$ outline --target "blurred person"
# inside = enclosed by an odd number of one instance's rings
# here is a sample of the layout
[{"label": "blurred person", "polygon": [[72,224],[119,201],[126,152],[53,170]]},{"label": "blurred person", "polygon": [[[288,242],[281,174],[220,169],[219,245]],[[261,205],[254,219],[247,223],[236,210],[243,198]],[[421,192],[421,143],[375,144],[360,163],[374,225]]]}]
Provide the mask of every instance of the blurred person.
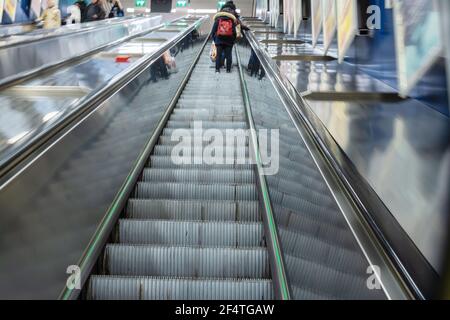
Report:
[{"label": "blurred person", "polygon": [[236,30],[237,20],[235,16],[230,12],[226,10],[222,10],[214,16],[214,24],[212,30],[212,35],[214,43],[217,49],[216,66],[216,73],[219,73],[223,62],[222,55],[226,61],[226,67],[227,73],[231,72],[232,60],[232,49],[236,40]]},{"label": "blurred person", "polygon": [[66,24],[74,24],[81,23],[81,12],[80,7],[76,1],[73,5],[67,7],[67,12],[69,15],[66,19]]},{"label": "blurred person", "polygon": [[85,0],[79,0],[75,2],[75,6],[76,5],[79,7],[81,16],[81,22],[85,22],[86,20],[86,14],[87,4]]},{"label": "blurred person", "polygon": [[106,15],[100,0],[92,0],[92,2],[87,6],[86,11],[86,16],[85,18],[87,22],[94,21],[96,21],[105,19]]},{"label": "blurred person", "polygon": [[121,0],[113,0],[109,2],[112,3],[111,11],[110,12],[108,16],[110,18],[118,17],[122,17],[124,16],[124,12],[123,7],[120,1]]},{"label": "blurred person", "polygon": [[248,31],[250,29],[240,20],[240,16],[237,12],[237,8],[233,1],[227,1],[222,7],[221,9],[222,11],[231,13],[236,17],[237,21],[237,27],[236,25],[237,31],[237,39],[239,39],[243,37],[242,30]]},{"label": "blurred person", "polygon": [[43,21],[43,28],[46,29],[52,29],[57,28],[61,26],[61,14],[56,3],[55,4],[55,0],[48,0],[47,3],[47,7],[43,12],[41,16],[36,20],[39,22]]}]

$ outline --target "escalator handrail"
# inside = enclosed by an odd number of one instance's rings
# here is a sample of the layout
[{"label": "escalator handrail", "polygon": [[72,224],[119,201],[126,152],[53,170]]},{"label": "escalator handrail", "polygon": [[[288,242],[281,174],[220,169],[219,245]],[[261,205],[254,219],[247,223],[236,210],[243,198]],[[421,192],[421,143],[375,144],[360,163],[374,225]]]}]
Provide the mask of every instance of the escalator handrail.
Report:
[{"label": "escalator handrail", "polygon": [[246,116],[250,131],[251,144],[254,158],[256,163],[256,177],[263,209],[263,217],[265,234],[268,250],[270,254],[272,280],[274,288],[275,298],[279,300],[290,300],[290,291],[285,269],[285,265],[275,219],[273,213],[273,209],[265,177],[259,149],[259,145],[256,133],[256,129],[251,109],[251,104],[246,83],[242,69],[242,65],[239,53],[237,49],[235,49],[237,60],[241,87],[243,95]]},{"label": "escalator handrail", "polygon": [[[380,233],[377,227],[367,218],[367,213],[361,200],[351,186],[337,163],[311,122],[302,110],[302,104],[306,104],[303,98],[297,94],[295,89],[286,78],[285,82],[280,73],[275,68],[271,62],[269,57],[258,44],[258,42],[251,31],[244,31],[245,36],[260,62],[266,73],[266,75],[275,87],[275,89],[282,99],[287,102],[285,105],[291,119],[302,137],[310,152],[312,148],[316,149],[319,155],[323,161],[330,177],[342,188],[345,193],[339,197],[344,198],[352,204],[346,208],[352,210],[358,217],[361,230],[365,230],[367,234],[372,247],[375,248],[377,257],[382,260],[390,274],[392,294],[385,291],[390,298],[399,299],[422,299],[423,295],[408,272],[405,268],[393,249]],[[305,133],[307,138],[311,142],[305,141]]]},{"label": "escalator handrail", "polygon": [[[86,33],[94,30],[98,31],[99,30],[105,29],[117,24],[123,23],[125,19],[127,23],[135,20],[142,19],[142,17],[130,17],[124,19],[114,21],[111,23],[102,23],[98,25],[89,26],[81,29],[75,30],[68,30],[67,32],[57,33],[48,35],[42,34],[44,35],[29,35],[33,37],[33,38],[23,40],[11,43],[8,43],[0,46],[0,50],[6,49],[11,47],[31,44],[32,43],[50,39],[67,36],[77,33],[80,34]],[[18,36],[27,35],[28,31],[20,33],[4,36],[6,38],[14,36]],[[108,21],[110,20],[101,20],[101,22]],[[64,26],[61,27],[64,28]]]},{"label": "escalator handrail", "polygon": [[[206,37],[205,41],[193,61],[175,94],[168,105],[151,136],[140,153],[134,165],[107,211],[96,230],[87,247],[77,265],[80,269],[80,278],[81,288],[90,275],[90,271],[96,262],[108,239],[111,232],[126,204],[147,163],[148,159],[169,119],[171,114],[195,67],[210,37]],[[59,297],[60,300],[72,300],[77,298],[80,292],[77,290],[70,289],[65,286],[62,291]],[[207,19],[206,15],[195,24],[197,26]],[[171,44],[173,46],[185,37],[183,37]]]},{"label": "escalator handrail", "polygon": [[[22,82],[33,78],[38,75],[42,72],[47,72],[64,66],[70,63],[74,63],[94,54],[107,49],[118,45],[131,39],[144,35],[148,33],[156,30],[165,26],[165,22],[155,26],[148,29],[135,34],[129,35],[118,39],[110,43],[104,44],[97,47],[93,48],[86,52],[67,58],[63,60],[54,62],[50,62],[34,68],[24,71],[19,72],[16,74],[7,76],[7,77],[0,79],[0,90],[2,90],[13,85],[16,85]],[[178,18],[171,21],[170,23],[175,22],[183,18]],[[86,32],[82,31],[78,35],[85,33]],[[85,31],[92,31],[91,29]],[[151,18],[158,17],[156,16]]]},{"label": "escalator handrail", "polygon": [[[26,159],[53,138],[57,136],[61,131],[66,130],[71,126],[73,127],[83,120],[84,116],[88,115],[111,96],[135,78],[156,60],[161,57],[164,52],[183,39],[207,19],[207,16],[201,16],[197,22],[193,24],[169,42],[163,44],[155,51],[142,57],[133,65],[116,75],[104,84],[97,90],[89,94],[75,103],[71,108],[71,113],[67,115],[58,123],[49,130],[44,132],[28,144],[18,150],[3,163],[0,163],[0,190],[4,188],[15,176],[14,169],[19,167],[19,165],[23,165]],[[28,161],[25,166],[29,165],[33,161]],[[151,32],[148,29],[145,33]],[[162,26],[158,26],[154,28],[159,28]]]}]

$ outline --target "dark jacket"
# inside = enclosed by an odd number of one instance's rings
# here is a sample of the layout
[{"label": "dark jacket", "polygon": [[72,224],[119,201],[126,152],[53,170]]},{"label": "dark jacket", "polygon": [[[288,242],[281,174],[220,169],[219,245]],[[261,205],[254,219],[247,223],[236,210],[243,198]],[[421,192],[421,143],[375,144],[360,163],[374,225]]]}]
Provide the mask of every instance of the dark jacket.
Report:
[{"label": "dark jacket", "polygon": [[88,21],[94,21],[101,20],[105,19],[106,15],[105,11],[104,11],[99,2],[98,2],[95,4],[91,3],[87,6],[86,11],[85,20]]},{"label": "dark jacket", "polygon": [[[236,19],[232,14],[225,12],[220,12],[215,15],[214,20],[214,24],[212,30],[212,36],[215,44],[218,45],[233,46],[236,40]],[[220,19],[232,20],[233,22],[233,36],[225,37],[227,36],[216,36]]]}]

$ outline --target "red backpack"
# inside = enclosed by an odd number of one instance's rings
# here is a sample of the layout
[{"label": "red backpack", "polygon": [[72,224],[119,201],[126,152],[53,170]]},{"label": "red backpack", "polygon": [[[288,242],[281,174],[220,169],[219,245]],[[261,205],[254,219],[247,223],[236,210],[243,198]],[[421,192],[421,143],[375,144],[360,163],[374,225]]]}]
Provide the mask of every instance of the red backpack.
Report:
[{"label": "red backpack", "polygon": [[225,37],[232,37],[233,35],[233,21],[230,19],[226,19],[220,18],[218,22],[218,26],[216,35],[218,36]]}]

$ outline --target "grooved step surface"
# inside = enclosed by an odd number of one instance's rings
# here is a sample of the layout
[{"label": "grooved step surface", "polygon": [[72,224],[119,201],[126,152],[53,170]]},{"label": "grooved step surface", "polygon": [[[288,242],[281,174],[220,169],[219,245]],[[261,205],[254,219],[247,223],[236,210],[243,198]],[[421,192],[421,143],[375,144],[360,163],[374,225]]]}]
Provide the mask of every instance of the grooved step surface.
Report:
[{"label": "grooved step surface", "polygon": [[251,170],[217,170],[181,169],[177,169],[173,170],[169,169],[155,169],[149,168],[144,170],[143,174],[142,181],[147,182],[163,182],[161,181],[179,183],[183,182],[190,183],[202,183],[206,184],[215,182],[219,183],[240,184],[250,184],[255,182],[254,177],[254,172]]},{"label": "grooved step surface", "polygon": [[102,262],[104,275],[92,276],[89,283],[87,298],[92,299],[254,299],[273,299],[273,291],[263,226],[260,213],[254,170],[250,156],[249,138],[243,129],[248,129],[237,70],[229,74],[214,75],[214,68],[210,68],[209,51],[207,47],[202,55],[158,140],[126,207],[124,216],[115,228],[114,238],[117,242],[106,245]]},{"label": "grooved step surface", "polygon": [[148,198],[179,199],[217,200],[251,201],[257,199],[257,192],[255,184],[242,185],[218,184],[211,184],[207,185],[199,184],[175,183],[159,183],[139,182],[136,187],[135,194],[137,198]]},{"label": "grooved step surface", "polygon": [[167,219],[171,220],[208,221],[239,221],[256,222],[261,221],[259,210],[259,205],[257,201],[203,201],[181,200],[163,199],[165,200],[129,199],[127,207],[127,218],[142,219]]},{"label": "grooved step surface", "polygon": [[263,248],[239,248],[241,249],[220,247],[212,248],[202,247],[164,246],[111,245],[107,245],[105,252],[105,267],[108,273],[114,275],[153,276],[210,278],[213,277],[222,278],[269,278],[270,274],[269,269],[267,251]]},{"label": "grooved step surface", "polygon": [[257,247],[263,245],[263,231],[262,224],[258,223],[211,222],[185,221],[161,221],[124,219],[119,221],[119,242],[126,244],[143,244],[166,245],[198,246],[215,247]]},{"label": "grooved step surface", "polygon": [[241,279],[237,280],[199,279],[169,278],[131,277],[111,276],[92,276],[89,286],[88,298],[98,300],[208,300],[269,300],[273,299],[273,290],[271,281],[263,279]]}]

